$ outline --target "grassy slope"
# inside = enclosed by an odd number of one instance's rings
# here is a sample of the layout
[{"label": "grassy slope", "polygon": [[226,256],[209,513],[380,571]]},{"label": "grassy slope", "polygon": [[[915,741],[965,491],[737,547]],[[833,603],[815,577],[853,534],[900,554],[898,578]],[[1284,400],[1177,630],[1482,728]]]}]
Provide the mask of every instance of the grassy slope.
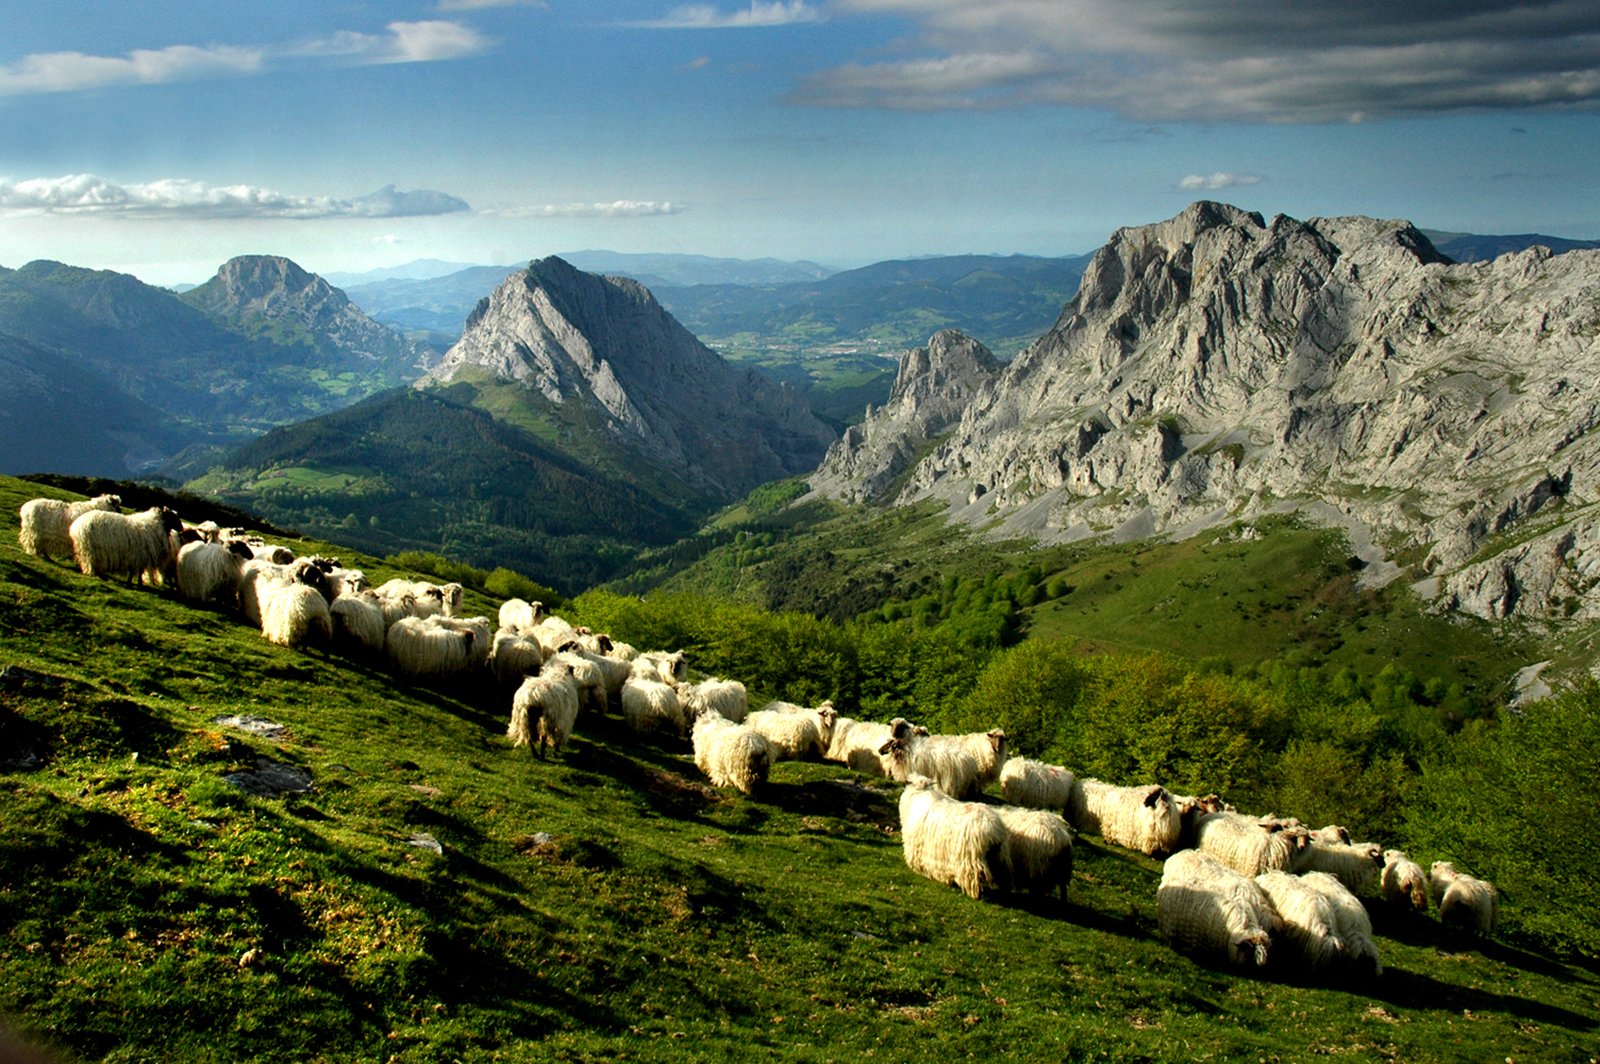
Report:
[{"label": "grassy slope", "polygon": [[[895,838],[894,792],[829,766],[784,764],[757,801],[706,791],[678,743],[640,744],[611,720],[584,720],[565,756],[544,764],[506,746],[501,698],[406,689],[362,664],[271,647],[231,617],[186,606],[156,591],[120,589],[21,555],[14,546],[15,507],[40,489],[0,477],[0,660],[55,677],[0,683],[0,743],[41,752],[42,765],[0,773],[0,1011],[85,1056],[118,1060],[505,1059],[904,1059],[965,1057],[1145,1059],[1300,1059],[1325,1052],[1409,1060],[1591,1059],[1600,1011],[1597,974],[1501,946],[1447,942],[1430,923],[1394,929],[1382,939],[1386,975],[1358,991],[1231,976],[1172,953],[1154,935],[1155,862],[1082,842],[1070,905],[975,903],[906,871]],[[310,769],[319,789],[301,798],[245,798],[219,779],[265,755]],[[258,713],[290,728],[276,743],[217,726],[215,716]],[[406,843],[421,831],[442,843],[442,857]],[[354,557],[377,582],[391,574],[373,559]],[[237,963],[249,949],[262,950],[259,965]]]}]

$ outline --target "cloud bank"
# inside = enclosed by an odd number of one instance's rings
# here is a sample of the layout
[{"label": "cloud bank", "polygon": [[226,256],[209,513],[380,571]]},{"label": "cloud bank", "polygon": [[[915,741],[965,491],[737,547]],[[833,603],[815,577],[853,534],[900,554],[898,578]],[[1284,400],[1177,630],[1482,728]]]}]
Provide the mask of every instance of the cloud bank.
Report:
[{"label": "cloud bank", "polygon": [[607,203],[574,203],[562,205],[548,205],[505,208],[482,212],[510,218],[617,218],[663,216],[681,213],[685,208],[669,202],[622,200]]},{"label": "cloud bank", "polygon": [[1242,173],[1216,172],[1208,175],[1190,174],[1179,180],[1177,186],[1180,190],[1191,191],[1215,191],[1237,187],[1246,187],[1259,184],[1262,179],[1259,175]]},{"label": "cloud bank", "polygon": [[217,186],[185,179],[168,179],[142,184],[120,184],[95,175],[84,174],[18,181],[0,180],[0,213],[15,213],[215,219],[271,218],[276,219],[391,218],[437,215],[471,210],[466,202],[433,190],[400,191],[391,185],[353,200],[322,196],[293,196],[248,185]]},{"label": "cloud bank", "polygon": [[1600,7],[1588,0],[1481,0],[1471,3],[1437,0],[1398,4],[1373,0],[1146,0],[834,0],[834,13],[909,18],[918,32],[895,46],[903,56],[848,64],[817,72],[795,89],[793,102],[815,106],[936,110],[1051,105],[1098,108],[1138,121],[1340,122],[1468,111],[1592,107],[1600,102]]},{"label": "cloud bank", "polygon": [[771,27],[825,21],[826,15],[803,0],[752,0],[748,8],[725,12],[711,4],[694,4],[677,7],[660,19],[628,22],[626,26],[649,29],[711,29]]}]

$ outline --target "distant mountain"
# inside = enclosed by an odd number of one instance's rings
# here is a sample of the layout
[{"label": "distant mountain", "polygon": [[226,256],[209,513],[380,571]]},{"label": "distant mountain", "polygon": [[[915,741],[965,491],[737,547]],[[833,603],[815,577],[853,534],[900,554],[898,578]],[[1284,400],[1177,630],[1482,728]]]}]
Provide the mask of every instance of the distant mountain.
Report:
[{"label": "distant mountain", "polygon": [[838,271],[807,261],[786,261],[770,258],[750,260],[679,254],[622,253],[600,250],[561,252],[558,256],[580,270],[607,275],[627,276],[653,289],[668,286],[679,287],[712,284],[763,286],[812,282],[825,278]]},{"label": "distant mountain", "polygon": [[1430,231],[1424,230],[1439,252],[1457,262],[1489,261],[1504,255],[1524,251],[1533,246],[1545,246],[1557,255],[1570,251],[1600,248],[1600,241],[1570,239],[1537,234],[1504,235],[1438,234],[1441,239],[1435,239]]},{"label": "distant mountain", "polygon": [[472,308],[510,275],[524,268],[516,266],[473,266],[443,276],[430,278],[399,278],[349,286],[345,290],[348,297],[374,319],[399,330],[427,335],[432,341],[447,347],[459,339]]},{"label": "distant mountain", "polygon": [[[103,401],[128,413],[155,411],[159,416],[161,432],[138,432],[139,446],[125,448],[113,463],[76,471],[114,476],[146,472],[185,447],[234,443],[278,424],[335,409],[383,388],[416,379],[437,355],[368,320],[338,292],[283,258],[245,257],[226,264],[212,281],[181,295],[126,275],[40,261],[0,273],[0,331],[50,356],[55,377],[71,395],[109,385]],[[19,392],[0,392],[0,418],[13,425],[32,415]],[[77,460],[66,440],[61,443],[62,461]],[[42,471],[63,471],[46,463]]]},{"label": "distant mountain", "polygon": [[358,273],[342,272],[324,272],[320,274],[330,285],[347,290],[352,286],[377,283],[392,280],[425,280],[444,276],[471,268],[473,264],[431,259],[418,259],[398,266],[378,268]]},{"label": "distant mountain", "polygon": [[550,257],[508,278],[473,310],[462,338],[410,392],[387,393],[349,410],[280,430],[229,456],[220,468],[190,486],[258,509],[277,521],[333,531],[358,543],[445,546],[481,564],[515,563],[557,588],[602,577],[640,546],[666,542],[693,529],[706,514],[764,482],[812,470],[835,435],[811,415],[795,392],[755,372],[730,365],[687,333],[637,281],[591,275]]}]

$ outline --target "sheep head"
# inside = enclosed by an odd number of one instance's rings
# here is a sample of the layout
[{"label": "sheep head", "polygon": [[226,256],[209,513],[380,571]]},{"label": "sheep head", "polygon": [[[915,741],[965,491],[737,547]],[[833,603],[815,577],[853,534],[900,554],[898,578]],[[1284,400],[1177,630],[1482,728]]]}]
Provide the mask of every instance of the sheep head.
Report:
[{"label": "sheep head", "polygon": [[228,553],[244,561],[249,561],[253,559],[253,553],[249,545],[241,540],[233,540],[228,543],[227,548]]},{"label": "sheep head", "polygon": [[159,509],[163,531],[172,534],[180,534],[183,529],[183,523],[177,511],[167,507],[163,507]]},{"label": "sheep head", "polygon": [[1267,964],[1270,941],[1270,937],[1265,931],[1256,931],[1245,935],[1231,943],[1232,961],[1236,964],[1248,966],[1263,967]]},{"label": "sheep head", "polygon": [[1006,751],[1006,734],[1002,729],[996,728],[987,732],[987,737],[993,750],[996,755],[1003,756]]},{"label": "sheep head", "polygon": [[614,648],[613,642],[607,634],[601,633],[596,638],[596,643],[602,654],[610,654]]}]

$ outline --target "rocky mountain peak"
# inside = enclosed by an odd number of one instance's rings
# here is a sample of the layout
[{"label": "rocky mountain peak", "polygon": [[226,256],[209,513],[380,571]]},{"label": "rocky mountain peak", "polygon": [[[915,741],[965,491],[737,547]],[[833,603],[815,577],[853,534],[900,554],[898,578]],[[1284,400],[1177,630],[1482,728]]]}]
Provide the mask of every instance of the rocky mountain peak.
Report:
[{"label": "rocky mountain peak", "polygon": [[185,294],[188,301],[214,311],[224,311],[238,315],[261,313],[277,316],[292,312],[303,318],[316,314],[338,314],[351,304],[344,294],[288,258],[268,255],[237,256],[222,265],[212,280]]}]

